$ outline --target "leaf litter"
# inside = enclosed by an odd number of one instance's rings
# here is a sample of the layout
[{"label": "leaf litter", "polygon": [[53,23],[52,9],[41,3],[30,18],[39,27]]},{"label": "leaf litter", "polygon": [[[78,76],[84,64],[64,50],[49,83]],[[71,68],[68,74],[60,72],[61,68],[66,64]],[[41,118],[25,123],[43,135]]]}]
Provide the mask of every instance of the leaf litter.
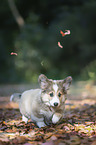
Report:
[{"label": "leaf litter", "polygon": [[[78,104],[77,101],[73,100],[68,100],[69,105],[68,105],[66,105],[66,111],[65,116],[61,123],[54,125],[49,126],[41,128],[38,128],[30,119],[27,124],[21,121],[21,115],[18,108],[11,108],[10,105],[4,108],[5,107],[0,108],[0,145],[16,145],[18,144],[29,145],[33,144],[38,145],[63,145],[95,145],[96,141],[96,103],[95,99],[92,105],[90,100],[89,98],[89,103],[87,99],[87,105],[84,104],[86,104],[86,100],[85,98],[85,102],[81,100],[80,99]],[[72,105],[69,104],[74,104]]]}]

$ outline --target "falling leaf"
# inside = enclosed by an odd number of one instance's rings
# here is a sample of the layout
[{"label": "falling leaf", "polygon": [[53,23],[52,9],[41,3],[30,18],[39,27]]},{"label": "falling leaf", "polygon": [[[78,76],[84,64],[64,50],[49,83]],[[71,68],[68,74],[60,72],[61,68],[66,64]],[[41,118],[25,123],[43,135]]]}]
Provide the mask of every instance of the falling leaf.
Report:
[{"label": "falling leaf", "polygon": [[11,55],[16,55],[17,57],[17,53],[11,52]]},{"label": "falling leaf", "polygon": [[60,33],[64,38],[65,34],[64,32],[60,30]]},{"label": "falling leaf", "polygon": [[58,42],[58,46],[61,48],[63,48],[63,46],[59,43],[61,42]]},{"label": "falling leaf", "polygon": [[64,32],[60,30],[60,34],[61,34],[63,38],[65,35],[69,35],[70,34],[70,30],[65,30],[66,32],[64,34]]}]

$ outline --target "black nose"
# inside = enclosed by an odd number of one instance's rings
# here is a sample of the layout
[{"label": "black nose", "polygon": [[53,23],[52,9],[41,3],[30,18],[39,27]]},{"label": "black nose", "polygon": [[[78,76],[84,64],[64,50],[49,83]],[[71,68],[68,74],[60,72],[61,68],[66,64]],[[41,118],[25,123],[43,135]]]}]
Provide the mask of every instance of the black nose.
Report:
[{"label": "black nose", "polygon": [[55,101],[54,106],[58,106],[58,103],[56,102]]}]

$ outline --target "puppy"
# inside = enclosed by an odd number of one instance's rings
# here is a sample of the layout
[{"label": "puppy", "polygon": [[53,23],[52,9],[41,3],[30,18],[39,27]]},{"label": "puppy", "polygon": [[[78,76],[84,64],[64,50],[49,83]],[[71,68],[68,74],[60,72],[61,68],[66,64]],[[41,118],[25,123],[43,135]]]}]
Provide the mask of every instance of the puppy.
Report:
[{"label": "puppy", "polygon": [[13,94],[10,99],[10,101],[16,102],[19,104],[19,108],[22,115],[22,120],[26,122],[27,124],[28,119],[30,119],[35,123],[36,123],[39,128],[46,126],[46,125],[55,124],[57,123],[63,118],[64,114],[65,103],[67,91],[69,88],[72,81],[72,77],[70,76],[66,78],[63,80],[56,80],[48,79],[45,75],[41,74],[38,80],[40,85],[40,89],[34,89],[28,90],[22,93],[23,94],[17,93]]}]

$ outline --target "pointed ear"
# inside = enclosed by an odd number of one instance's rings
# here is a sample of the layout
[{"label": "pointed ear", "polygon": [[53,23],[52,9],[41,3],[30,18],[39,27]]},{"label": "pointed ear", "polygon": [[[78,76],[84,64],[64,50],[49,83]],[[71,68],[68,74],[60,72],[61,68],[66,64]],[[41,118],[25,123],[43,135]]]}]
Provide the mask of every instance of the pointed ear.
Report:
[{"label": "pointed ear", "polygon": [[69,76],[68,77],[64,79],[63,84],[64,90],[67,91],[69,89],[72,82],[72,78],[73,77]]},{"label": "pointed ear", "polygon": [[38,81],[40,85],[41,89],[43,89],[43,90],[47,88],[48,84],[48,78],[43,74],[41,74],[38,79]]}]

